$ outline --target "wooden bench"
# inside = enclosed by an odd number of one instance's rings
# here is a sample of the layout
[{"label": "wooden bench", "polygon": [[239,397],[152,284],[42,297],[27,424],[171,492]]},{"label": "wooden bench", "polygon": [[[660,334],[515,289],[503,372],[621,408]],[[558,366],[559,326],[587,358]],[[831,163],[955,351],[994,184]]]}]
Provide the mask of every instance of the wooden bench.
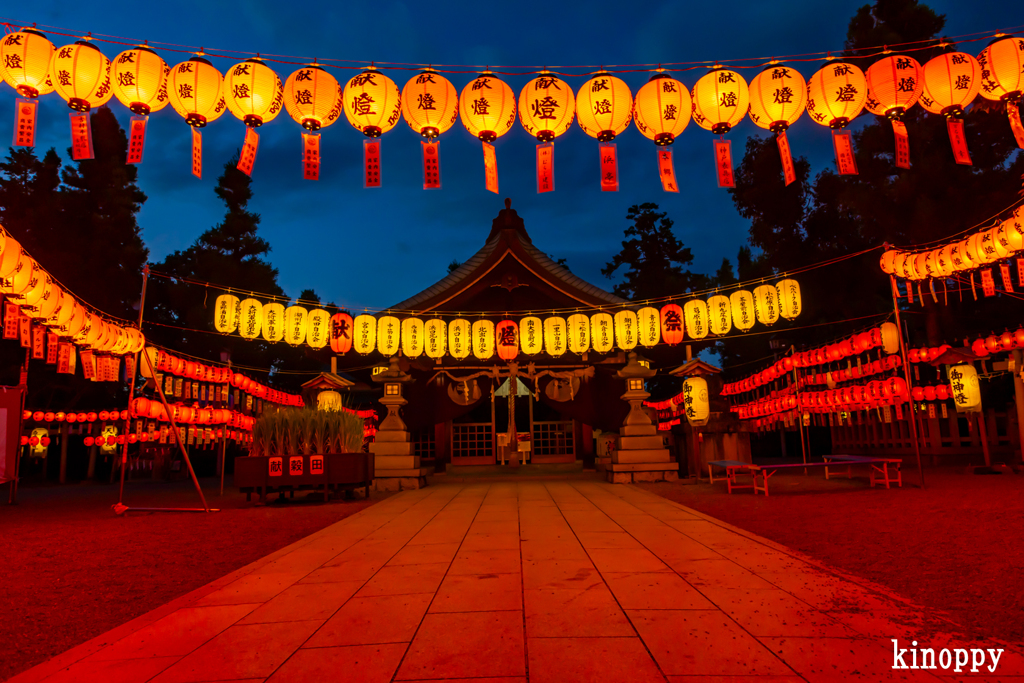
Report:
[{"label": "wooden bench", "polygon": [[[825,455],[824,459],[826,464],[833,462],[846,464],[848,479],[851,478],[852,464],[867,464],[871,465],[870,482],[872,489],[877,483],[884,484],[887,490],[893,482],[902,488],[901,463],[901,458],[890,458],[875,456],[837,455]],[[829,479],[829,469],[826,465],[825,471],[826,479]],[[894,469],[894,477],[890,477],[890,466]]]},{"label": "wooden bench", "polygon": [[[709,461],[708,465],[710,481],[714,483],[712,466],[720,467],[726,470],[727,491],[731,494],[733,489],[753,488],[755,496],[759,490],[768,496],[768,479],[779,470],[797,468],[824,468],[826,479],[830,478],[829,466],[833,468],[846,466],[848,478],[852,478],[852,466],[856,464],[866,464],[871,466],[870,478],[871,488],[877,483],[884,484],[887,489],[894,483],[902,488],[901,467],[902,460],[898,458],[848,455],[825,455],[822,462],[796,463],[787,463],[767,465],[760,465],[730,460]],[[737,485],[736,476],[738,472],[746,472],[752,475],[753,485]],[[759,486],[758,477],[759,473],[761,481]]]},{"label": "wooden bench", "polygon": [[[714,484],[713,470],[713,466],[724,468],[726,473],[727,489],[730,494],[734,488],[739,489],[756,488],[756,476],[759,466],[746,462],[730,460],[708,461],[709,476],[710,484]],[[749,485],[738,485],[736,479],[737,472],[744,472],[752,475],[754,482]]]}]

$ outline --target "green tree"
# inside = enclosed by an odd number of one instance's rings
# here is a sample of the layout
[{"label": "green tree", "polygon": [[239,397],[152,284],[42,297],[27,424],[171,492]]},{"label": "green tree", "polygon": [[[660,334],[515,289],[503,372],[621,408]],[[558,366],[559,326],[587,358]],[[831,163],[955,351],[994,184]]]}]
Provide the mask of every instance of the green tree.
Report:
[{"label": "green tree", "polygon": [[41,160],[36,157],[34,148],[9,148],[9,155],[0,165],[0,223],[32,254],[41,255],[49,252],[58,245],[51,239],[59,226],[59,196],[61,159],[52,147]]}]

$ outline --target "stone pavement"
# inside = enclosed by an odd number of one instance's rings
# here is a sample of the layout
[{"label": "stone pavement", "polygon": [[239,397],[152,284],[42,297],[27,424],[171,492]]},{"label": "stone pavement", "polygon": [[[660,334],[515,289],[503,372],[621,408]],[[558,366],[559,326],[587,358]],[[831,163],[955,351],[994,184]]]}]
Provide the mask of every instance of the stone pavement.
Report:
[{"label": "stone pavement", "polygon": [[[486,682],[655,681],[682,683],[739,681],[950,680],[919,671],[893,671],[892,638],[909,641],[921,633],[919,610],[882,591],[818,567],[784,548],[642,490],[585,480],[449,483],[398,494],[14,678],[12,682],[197,683],[212,681],[268,682],[468,680]],[[996,675],[1024,676],[1020,654],[1006,652]],[[936,636],[920,646],[944,647]]]}]

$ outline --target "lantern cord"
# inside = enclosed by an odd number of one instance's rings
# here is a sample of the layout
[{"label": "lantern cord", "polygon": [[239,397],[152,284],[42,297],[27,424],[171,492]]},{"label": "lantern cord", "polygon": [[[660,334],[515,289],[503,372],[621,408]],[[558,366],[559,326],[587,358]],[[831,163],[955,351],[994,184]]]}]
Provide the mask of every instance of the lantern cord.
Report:
[{"label": "lantern cord", "polygon": [[1024,203],[1024,197],[1021,197],[1005,208],[991,216],[960,232],[929,242],[920,243],[908,246],[904,246],[888,245],[893,249],[906,252],[910,252],[928,250],[932,250],[937,247],[931,245],[945,245],[955,240],[955,238],[983,227],[992,228],[991,223],[996,220],[1002,215],[1012,211],[1018,206]]}]

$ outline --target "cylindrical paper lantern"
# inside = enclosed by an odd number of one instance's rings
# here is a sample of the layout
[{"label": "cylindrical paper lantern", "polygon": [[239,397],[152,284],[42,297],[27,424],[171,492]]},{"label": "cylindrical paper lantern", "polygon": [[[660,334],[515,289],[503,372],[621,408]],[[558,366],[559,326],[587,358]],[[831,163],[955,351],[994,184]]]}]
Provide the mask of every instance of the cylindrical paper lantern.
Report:
[{"label": "cylindrical paper lantern", "polygon": [[568,130],[573,120],[575,112],[575,99],[570,86],[558,78],[546,72],[542,72],[538,77],[530,81],[521,91],[518,101],[518,109],[521,123],[526,131],[540,142],[549,142]]},{"label": "cylindrical paper lantern", "polygon": [[708,311],[706,303],[702,300],[696,299],[687,302],[683,307],[686,326],[686,332],[690,338],[697,340],[702,339],[708,334]]},{"label": "cylindrical paper lantern", "polygon": [[342,102],[342,90],[336,79],[318,65],[313,64],[293,72],[287,79],[283,88],[284,105],[290,116],[307,130],[315,131],[333,124],[341,115],[343,107]]},{"label": "cylindrical paper lantern", "polygon": [[625,82],[607,72],[600,72],[582,85],[576,96],[577,121],[586,134],[603,142],[609,142],[628,127],[632,119],[633,102],[631,92]]},{"label": "cylindrical paper lantern", "polygon": [[434,318],[427,321],[424,325],[423,338],[424,336],[424,351],[428,358],[435,359],[441,358],[445,355],[447,347],[447,326],[444,321],[439,318]]},{"label": "cylindrical paper lantern", "polygon": [[136,115],[146,115],[163,109],[169,102],[167,84],[170,68],[157,54],[147,47],[140,46],[120,53],[111,64],[111,76],[114,93],[118,100]]},{"label": "cylindrical paper lantern", "polygon": [[55,49],[52,43],[41,33],[31,28],[25,28],[20,31],[6,35],[0,42],[0,75],[21,97],[35,98],[53,91],[55,86],[49,75],[50,66]]},{"label": "cylindrical paper lantern", "polygon": [[353,347],[360,355],[365,355],[376,349],[377,321],[373,315],[363,314],[356,317],[353,324],[355,329],[353,341]]},{"label": "cylindrical paper lantern", "polygon": [[320,309],[314,309],[308,313],[306,329],[306,342],[311,348],[318,349],[324,348],[327,344],[330,336],[330,322],[331,316],[326,310]]},{"label": "cylindrical paper lantern", "polygon": [[462,123],[469,132],[484,142],[491,142],[509,131],[516,118],[516,98],[510,87],[490,72],[486,71],[476,79],[467,84],[461,94],[459,101],[459,110]]},{"label": "cylindrical paper lantern", "polygon": [[543,324],[540,318],[533,316],[528,316],[521,319],[518,330],[521,349],[525,355],[537,355],[543,348]]},{"label": "cylindrical paper lantern", "polygon": [[566,351],[567,345],[566,322],[564,318],[557,316],[552,316],[544,319],[544,345],[546,353],[553,357],[559,357]]},{"label": "cylindrical paper lantern", "polygon": [[638,320],[635,312],[628,310],[621,310],[616,313],[614,317],[616,343],[618,347],[623,350],[630,350],[636,347],[638,339]]},{"label": "cylindrical paper lantern", "polygon": [[374,69],[369,69],[351,78],[345,87],[343,98],[346,117],[351,125],[368,137],[375,138],[392,129],[401,117],[401,100],[398,87],[391,79]]},{"label": "cylindrical paper lantern", "polygon": [[330,328],[330,342],[331,350],[337,354],[345,354],[352,348],[353,336],[353,319],[348,313],[340,312],[335,314],[331,317]]},{"label": "cylindrical paper lantern", "polygon": [[462,360],[468,357],[472,351],[473,341],[471,337],[471,326],[468,320],[462,319],[454,319],[448,326],[448,349],[452,357],[458,360]]},{"label": "cylindrical paper lantern", "polygon": [[912,57],[901,55],[894,55],[881,59],[870,66],[866,73],[868,92],[865,106],[872,113],[894,119],[899,119],[905,111],[917,103],[923,91],[923,71],[920,64]]},{"label": "cylindrical paper lantern", "polygon": [[661,331],[661,335],[667,344],[671,345],[675,345],[679,343],[683,340],[685,335],[684,330],[683,309],[677,304],[667,304],[661,308],[660,315]]},{"label": "cylindrical paper lantern", "polygon": [[817,123],[835,129],[842,129],[862,111],[867,95],[867,83],[863,72],[853,64],[839,62],[827,64],[812,76],[808,83],[808,97],[806,107],[810,117]]},{"label": "cylindrical paper lantern", "polygon": [[424,324],[422,320],[418,318],[412,317],[403,320],[401,326],[401,343],[403,354],[410,358],[415,358],[422,354],[424,350]]},{"label": "cylindrical paper lantern", "polygon": [[217,297],[215,304],[215,330],[226,335],[232,333],[237,329],[239,306],[240,301],[238,297],[230,294],[224,294]]},{"label": "cylindrical paper lantern", "polygon": [[494,353],[495,337],[495,326],[493,322],[485,319],[475,321],[472,325],[471,332],[472,338],[471,342],[473,355],[480,360],[486,360],[492,357]]},{"label": "cylindrical paper lantern", "polygon": [[663,146],[672,144],[677,136],[684,131],[691,118],[692,102],[689,91],[683,83],[664,74],[656,74],[637,92],[634,104],[634,117],[637,128],[646,137],[654,141],[656,145]]},{"label": "cylindrical paper lantern", "polygon": [[950,392],[958,412],[978,412],[982,409],[980,386],[977,371],[973,365],[965,363],[949,367]]},{"label": "cylindrical paper lantern", "polygon": [[248,298],[240,302],[239,307],[238,327],[239,333],[243,338],[252,340],[259,336],[262,328],[263,314],[263,304],[256,299],[252,298]]},{"label": "cylindrical paper lantern", "polygon": [[709,321],[709,328],[712,334],[719,336],[724,336],[732,329],[731,310],[731,303],[729,298],[723,295],[716,295],[709,298],[707,302]]},{"label": "cylindrical paper lantern", "polygon": [[517,357],[519,350],[519,337],[517,324],[511,320],[502,320],[496,327],[496,346],[498,357],[503,360],[508,361],[513,360]]},{"label": "cylindrical paper lantern", "polygon": [[658,309],[653,307],[648,306],[642,308],[637,312],[638,326],[638,336],[640,344],[645,347],[649,348],[658,344],[661,338],[661,315]]},{"label": "cylindrical paper lantern", "polygon": [[230,68],[225,75],[223,87],[228,108],[235,117],[243,121],[246,126],[256,128],[274,119],[283,108],[283,86],[276,73],[257,58],[251,58]]},{"label": "cylindrical paper lantern", "polygon": [[605,354],[611,351],[614,345],[614,323],[611,315],[604,312],[600,312],[591,316],[590,320],[591,326],[591,340],[594,351],[598,353]]},{"label": "cylindrical paper lantern", "polygon": [[736,328],[745,332],[753,327],[755,320],[755,304],[754,297],[749,291],[743,290],[737,290],[730,295],[731,310],[733,323]]},{"label": "cylindrical paper lantern", "polygon": [[223,76],[210,62],[202,57],[197,56],[172,68],[168,81],[168,92],[172,106],[179,115],[183,117],[190,126],[201,128],[220,117],[227,108],[223,92]]},{"label": "cylindrical paper lantern", "polygon": [[110,62],[97,47],[86,41],[77,42],[57,49],[52,58],[50,69],[56,91],[74,111],[87,112],[106,103],[114,95],[110,77]]},{"label": "cylindrical paper lantern", "polygon": [[699,126],[716,134],[724,134],[740,122],[749,109],[749,92],[746,82],[738,72],[727,69],[716,69],[700,78],[695,85],[691,94],[692,100],[692,117]]},{"label": "cylindrical paper lantern", "polygon": [[306,334],[308,315],[307,309],[298,305],[286,307],[284,319],[285,324],[284,329],[284,338],[287,343],[294,346],[303,343],[306,338]]},{"label": "cylindrical paper lantern", "polygon": [[778,291],[773,285],[763,285],[754,289],[753,294],[757,321],[765,325],[773,325],[779,319]]},{"label": "cylindrical paper lantern", "polygon": [[590,345],[590,319],[586,315],[577,313],[568,317],[567,322],[567,334],[569,351],[575,354],[581,355],[589,351]]},{"label": "cylindrical paper lantern", "polygon": [[790,279],[783,279],[775,285],[778,292],[779,311],[781,316],[787,320],[792,320],[798,317],[802,311],[802,298],[799,284],[796,280]]},{"label": "cylindrical paper lantern", "polygon": [[284,338],[285,330],[285,308],[283,304],[277,303],[269,303],[263,306],[263,324],[262,335],[264,340],[274,343],[279,342]]},{"label": "cylindrical paper lantern", "polygon": [[398,318],[390,315],[380,317],[377,326],[377,349],[381,354],[387,358],[395,355],[400,347],[400,336],[401,324]]},{"label": "cylindrical paper lantern", "polygon": [[454,86],[448,80],[432,69],[427,69],[407,82],[401,93],[402,113],[407,124],[424,138],[433,139],[448,130],[459,117],[458,95]]},{"label": "cylindrical paper lantern", "polygon": [[935,57],[927,62],[922,68],[923,91],[919,101],[924,109],[931,113],[951,117],[961,117],[966,107],[971,104],[979,92],[982,84],[982,69],[975,58],[967,53],[957,52],[950,52]]},{"label": "cylindrical paper lantern", "polygon": [[706,380],[701,377],[688,377],[684,380],[683,389],[683,406],[688,422],[694,426],[702,426],[707,423],[710,412],[709,394]]},{"label": "cylindrical paper lantern", "polygon": [[750,101],[749,117],[758,127],[775,132],[785,131],[804,113],[807,95],[806,83],[802,75],[794,68],[777,64],[770,64],[753,79],[749,85]]}]

